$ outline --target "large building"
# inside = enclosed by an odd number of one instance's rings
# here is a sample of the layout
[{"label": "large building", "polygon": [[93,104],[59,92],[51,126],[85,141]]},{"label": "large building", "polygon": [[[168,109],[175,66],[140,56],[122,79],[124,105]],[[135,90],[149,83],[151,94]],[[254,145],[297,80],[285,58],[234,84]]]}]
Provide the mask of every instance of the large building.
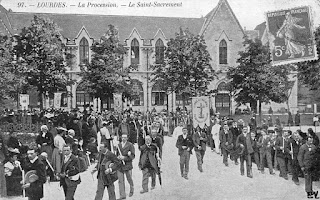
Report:
[{"label": "large building", "polygon": [[[70,78],[77,81],[72,87],[67,87],[65,91],[61,91],[61,107],[66,109],[77,108],[83,108],[83,106],[88,104],[93,106],[95,110],[110,109],[114,108],[113,97],[106,99],[95,99],[89,96],[84,90],[81,84],[80,67],[87,58],[90,61],[92,53],[90,47],[95,40],[99,40],[106,31],[110,23],[118,28],[120,40],[128,51],[124,63],[124,67],[134,64],[138,64],[138,70],[130,72],[133,84],[140,90],[140,97],[132,102],[125,102],[124,107],[131,105],[133,109],[143,111],[155,109],[159,111],[163,109],[173,111],[182,106],[182,101],[180,96],[175,94],[168,94],[160,89],[160,83],[153,83],[148,80],[152,72],[150,66],[162,62],[164,47],[169,39],[174,37],[176,32],[179,32],[180,27],[184,29],[187,28],[193,33],[203,35],[207,44],[207,48],[212,58],[212,66],[215,70],[220,72],[218,78],[210,84],[209,89],[217,89],[217,94],[211,97],[211,103],[213,110],[219,112],[223,115],[227,115],[234,112],[236,105],[226,89],[226,71],[228,67],[233,67],[237,65],[238,52],[243,49],[243,39],[246,34],[252,37],[262,37],[263,31],[255,30],[247,31],[242,28],[227,0],[220,0],[216,6],[204,17],[198,18],[149,17],[125,16],[90,15],[72,14],[36,14],[50,18],[59,25],[62,29],[61,33],[64,39],[66,46],[66,50],[76,55],[75,65],[67,67]],[[0,31],[5,34],[13,35],[30,23],[34,13],[21,13],[8,11],[1,6],[0,9]],[[291,107],[297,108],[297,100],[291,99]],[[52,107],[52,101],[48,100],[45,104]],[[296,98],[296,93],[294,93],[291,98]],[[189,108],[191,101],[186,101]],[[73,93],[68,96],[66,91]]]}]

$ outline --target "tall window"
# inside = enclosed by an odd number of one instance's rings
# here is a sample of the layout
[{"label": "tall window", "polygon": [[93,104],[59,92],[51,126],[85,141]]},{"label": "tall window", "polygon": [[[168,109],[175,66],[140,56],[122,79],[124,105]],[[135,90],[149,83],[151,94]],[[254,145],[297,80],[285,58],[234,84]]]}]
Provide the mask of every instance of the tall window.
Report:
[{"label": "tall window", "polygon": [[131,43],[131,64],[139,64],[139,43],[137,39],[133,39]]},{"label": "tall window", "polygon": [[219,45],[219,63],[222,64],[227,64],[227,44],[225,40],[221,40],[220,44]]},{"label": "tall window", "polygon": [[155,50],[156,60],[156,64],[162,64],[164,60],[164,44],[162,40],[160,39],[158,39],[155,45]]},{"label": "tall window", "polygon": [[136,80],[132,80],[133,88],[133,90],[135,94],[135,99],[133,101],[133,106],[143,106],[144,104],[144,94],[142,84],[140,81]]},{"label": "tall window", "polygon": [[82,38],[80,42],[79,50],[80,56],[79,55],[80,59],[80,64],[84,64],[85,62],[89,60],[89,44],[86,38]]},{"label": "tall window", "polygon": [[167,103],[167,96],[165,91],[163,90],[161,86],[162,86],[160,81],[158,81],[152,88],[152,95],[151,93],[152,101],[152,105],[155,106],[159,106],[166,105]]},{"label": "tall window", "polygon": [[218,92],[218,93],[215,98],[215,103],[216,111],[220,113],[220,114],[224,116],[225,115],[229,115],[230,113],[230,94],[228,90],[228,85],[224,82],[223,82],[219,84],[217,88]]},{"label": "tall window", "polygon": [[80,83],[77,87],[76,92],[76,106],[81,108],[82,107],[90,106],[91,104],[93,107],[93,97],[91,96],[86,92],[85,93],[85,89],[83,85],[83,84]]},{"label": "tall window", "polygon": [[[180,94],[176,94],[176,105],[179,106],[183,106],[183,96]],[[191,100],[190,96],[186,96],[185,99],[185,105],[191,105]]]}]

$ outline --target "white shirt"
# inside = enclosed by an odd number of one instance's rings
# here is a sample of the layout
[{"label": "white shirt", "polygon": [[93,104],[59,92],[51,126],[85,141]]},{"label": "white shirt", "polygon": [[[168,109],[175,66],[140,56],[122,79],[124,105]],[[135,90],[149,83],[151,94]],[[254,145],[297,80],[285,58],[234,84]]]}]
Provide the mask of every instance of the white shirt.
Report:
[{"label": "white shirt", "polygon": [[38,158],[38,156],[37,156],[32,160],[29,161],[33,164]]},{"label": "white shirt", "polygon": [[221,126],[220,124],[214,124],[212,127],[211,134],[213,138],[219,137],[219,133]]},{"label": "white shirt", "polygon": [[177,138],[178,136],[183,134],[183,130],[182,132],[183,127],[182,126],[178,126],[174,129],[173,133],[173,137]]},{"label": "white shirt", "polygon": [[70,159],[71,155],[71,152],[68,156],[66,155],[65,154],[64,163],[65,163]]}]

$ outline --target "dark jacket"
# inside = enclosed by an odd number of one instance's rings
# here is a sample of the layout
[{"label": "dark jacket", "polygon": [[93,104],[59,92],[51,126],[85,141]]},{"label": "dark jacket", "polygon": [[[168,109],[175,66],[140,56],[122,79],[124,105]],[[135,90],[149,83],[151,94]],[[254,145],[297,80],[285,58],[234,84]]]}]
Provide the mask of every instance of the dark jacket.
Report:
[{"label": "dark jacket", "polygon": [[232,134],[232,141],[235,146],[236,144],[237,137],[241,134],[241,133],[240,129],[237,127],[231,127],[230,130]]},{"label": "dark jacket", "polygon": [[[278,136],[276,139],[275,144],[275,148],[277,152],[277,157],[284,158],[286,158],[290,156],[289,152],[290,152],[289,146],[289,142],[286,140],[284,140],[282,136]],[[281,150],[280,147],[284,147],[284,150]]]},{"label": "dark jacket", "polygon": [[[300,148],[299,150],[298,157],[298,161],[301,168],[306,168],[304,169],[308,170],[312,167],[312,163],[313,155],[316,150],[316,146],[312,144],[309,146],[307,144],[303,144]],[[310,147],[310,151],[309,152],[309,147]]]},{"label": "dark jacket", "polygon": [[[97,172],[98,170],[97,177],[98,179],[100,175],[101,176],[105,186],[111,185],[113,183],[117,180],[118,180],[117,173],[117,171],[120,167],[120,161],[115,154],[114,155],[111,151],[107,151],[105,154],[101,153],[99,153],[99,156],[98,163],[96,166]],[[105,173],[105,170],[109,168],[113,169],[112,170],[112,172],[108,174]]]},{"label": "dark jacket", "polygon": [[[125,165],[124,166],[122,160],[120,163],[120,167],[119,171],[123,172],[124,171],[132,170],[133,168],[132,162],[135,157],[135,150],[134,146],[131,142],[127,141],[124,147],[122,147],[122,143],[119,143],[119,148],[117,148],[117,152],[116,150],[118,156],[120,155],[119,150],[124,157],[124,161]],[[131,152],[131,154],[129,157],[128,153]]]},{"label": "dark jacket", "polygon": [[272,142],[270,138],[271,137],[266,137],[266,139],[263,139],[263,135],[262,137],[261,135],[257,142],[257,147],[259,148],[259,152],[262,153],[264,153],[268,151],[271,152],[273,145],[271,144]]},{"label": "dark jacket", "polygon": [[47,143],[48,146],[53,146],[53,137],[52,133],[48,132],[46,133],[45,137],[42,137],[42,132],[40,133],[39,134],[36,139],[36,143],[42,146],[43,143]]},{"label": "dark jacket", "polygon": [[178,148],[178,155],[182,155],[182,154],[184,150],[182,147],[183,146],[185,146],[190,149],[189,151],[192,155],[193,142],[192,137],[188,134],[185,140],[183,137],[183,135],[179,135],[176,143],[176,147]]},{"label": "dark jacket", "polygon": [[142,170],[146,168],[153,170],[155,170],[156,173],[160,172],[159,171],[156,154],[158,153],[158,147],[154,144],[153,143],[149,145],[149,146],[145,144],[140,148],[141,151],[139,163],[139,168]]},{"label": "dark jacket", "polygon": [[[302,144],[300,140],[296,141],[292,138],[290,138],[289,141],[290,148],[289,146],[290,151],[293,149],[293,159],[296,160],[297,160],[298,155],[299,151],[300,148]],[[292,149],[291,148],[292,146]]]},{"label": "dark jacket", "polygon": [[42,161],[41,162],[39,158],[33,163],[31,163],[28,159],[26,162],[23,167],[26,173],[29,171],[34,170],[36,170],[36,175],[38,176],[38,180],[34,181],[36,182],[31,183],[29,188],[26,188],[26,195],[27,197],[38,198],[43,198],[43,185],[46,181],[46,171],[45,166]]},{"label": "dark jacket", "polygon": [[78,158],[74,155],[72,154],[68,161],[65,163],[64,164],[64,159],[63,157],[62,164],[63,162],[61,172],[66,174],[66,177],[60,179],[60,185],[64,185],[64,184],[68,187],[72,187],[78,185],[81,181],[80,176],[78,175],[80,172],[80,164]]},{"label": "dark jacket", "polygon": [[[233,147],[231,146],[233,141],[233,136],[231,131],[229,129],[227,134],[225,134],[225,131],[223,129],[223,127],[220,131],[219,135],[220,145],[221,143],[221,148],[228,149],[232,149]],[[228,144],[225,143],[229,142],[228,143]]]},{"label": "dark jacket", "polygon": [[241,155],[247,155],[253,153],[252,142],[252,141],[251,137],[249,133],[245,137],[243,133],[241,134],[237,137],[236,145],[237,149],[242,143],[244,149],[245,150],[241,151]]},{"label": "dark jacket", "polygon": [[[201,131],[200,135],[198,134],[200,133],[196,132],[193,135],[193,143],[195,150],[195,151],[199,151],[201,150],[205,151],[206,149],[207,136],[206,133]],[[201,136],[203,139],[204,140],[200,140],[200,136],[201,134]],[[198,147],[199,145],[201,148],[200,150]]]}]

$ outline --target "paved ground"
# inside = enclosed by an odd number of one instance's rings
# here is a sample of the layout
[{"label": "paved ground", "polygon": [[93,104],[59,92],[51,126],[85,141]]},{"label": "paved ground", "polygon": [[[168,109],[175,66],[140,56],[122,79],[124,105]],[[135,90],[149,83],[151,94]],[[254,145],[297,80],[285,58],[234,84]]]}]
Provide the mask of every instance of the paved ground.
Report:
[{"label": "paved ground", "polygon": [[[140,194],[141,186],[142,174],[137,165],[139,156],[138,152],[134,164],[133,178],[135,183],[135,192],[133,196],[126,199],[139,200],[217,200],[229,199],[242,200],[296,200],[307,199],[304,190],[304,180],[300,178],[300,186],[295,185],[291,180],[285,180],[277,175],[280,173],[277,170],[276,175],[262,174],[258,172],[256,165],[253,165],[253,179],[248,178],[240,175],[239,166],[232,163],[226,168],[222,163],[222,157],[211,151],[207,151],[204,160],[204,172],[200,173],[197,169],[195,155],[191,155],[189,181],[180,177],[178,156],[174,138],[166,137],[164,147],[163,171],[162,175],[163,183],[161,188],[157,182],[156,189],[144,194]],[[77,190],[75,196],[75,200],[93,200],[95,193],[97,182],[96,178],[93,180],[89,171],[82,173],[82,181]],[[58,187],[58,183],[45,184],[45,200],[63,200],[63,191]],[[320,190],[320,184],[314,182],[314,190]],[[116,194],[119,198],[118,185],[116,181]],[[22,196],[9,199],[23,200]],[[109,199],[106,190],[104,199]]]}]

